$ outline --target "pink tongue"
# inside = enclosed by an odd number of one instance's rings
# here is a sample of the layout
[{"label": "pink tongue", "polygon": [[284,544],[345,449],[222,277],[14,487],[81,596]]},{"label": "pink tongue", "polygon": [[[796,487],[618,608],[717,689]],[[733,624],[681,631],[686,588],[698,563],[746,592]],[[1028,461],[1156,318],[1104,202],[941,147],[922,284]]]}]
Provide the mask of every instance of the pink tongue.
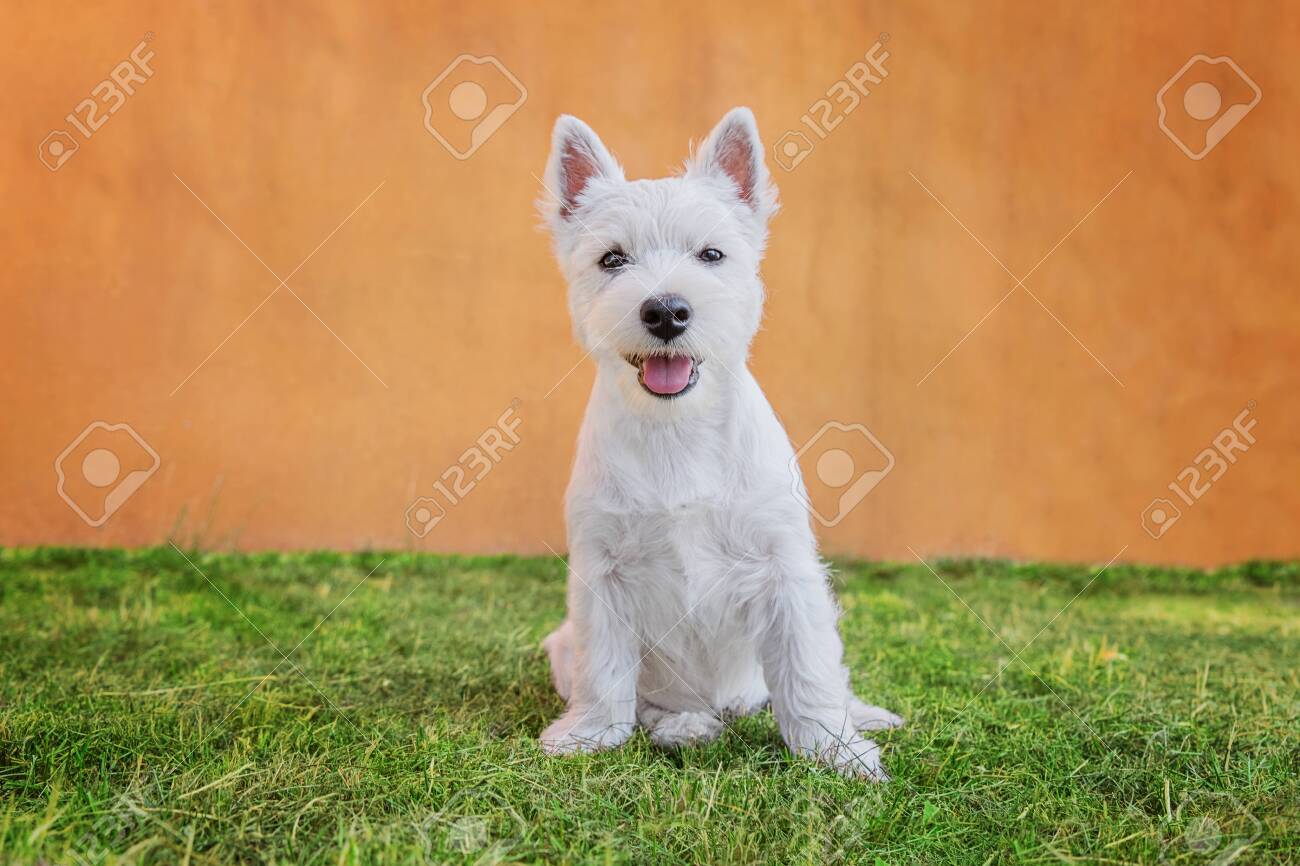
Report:
[{"label": "pink tongue", "polygon": [[691,357],[684,355],[678,355],[669,357],[651,356],[644,360],[642,370],[642,380],[647,388],[657,394],[668,395],[679,393],[687,386],[693,367]]}]

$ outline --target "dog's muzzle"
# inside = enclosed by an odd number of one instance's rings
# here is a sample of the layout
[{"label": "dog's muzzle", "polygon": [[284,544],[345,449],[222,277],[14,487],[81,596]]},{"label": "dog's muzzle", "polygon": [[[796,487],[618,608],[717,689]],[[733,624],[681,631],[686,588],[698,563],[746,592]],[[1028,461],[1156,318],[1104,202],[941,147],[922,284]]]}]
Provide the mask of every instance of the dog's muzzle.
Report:
[{"label": "dog's muzzle", "polygon": [[647,331],[654,336],[665,342],[671,341],[686,331],[693,311],[689,303],[681,295],[671,294],[649,298],[640,307],[640,318]]},{"label": "dog's muzzle", "polygon": [[638,380],[644,390],[656,397],[663,399],[670,399],[681,396],[690,390],[698,381],[701,360],[682,354],[653,354],[641,356],[625,356],[625,360],[638,369]]},{"label": "dog's muzzle", "polygon": [[[638,380],[646,391],[657,397],[668,398],[679,396],[689,390],[698,380],[698,361],[688,354],[671,352],[671,346],[665,345],[665,351],[636,356],[625,356],[627,361],[638,368]],[[689,303],[681,295],[670,294],[648,298],[640,306],[640,319],[647,332],[665,344],[669,344],[688,329],[693,312]]]}]

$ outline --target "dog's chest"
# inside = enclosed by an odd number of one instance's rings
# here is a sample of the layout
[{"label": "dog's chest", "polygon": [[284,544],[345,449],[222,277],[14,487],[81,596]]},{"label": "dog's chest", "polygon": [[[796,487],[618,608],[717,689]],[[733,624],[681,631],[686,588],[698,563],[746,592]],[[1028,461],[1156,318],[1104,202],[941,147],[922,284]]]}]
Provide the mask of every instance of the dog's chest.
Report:
[{"label": "dog's chest", "polygon": [[692,622],[705,627],[721,626],[738,577],[754,567],[754,516],[764,510],[753,502],[752,452],[738,445],[733,430],[701,424],[656,428],[615,429],[613,435],[583,436],[569,494],[569,526],[574,546],[596,550],[620,588],[619,592],[643,622],[662,618],[664,630],[690,613],[680,630],[690,632]]},{"label": "dog's chest", "polygon": [[[688,503],[665,509],[608,515],[606,547],[611,553],[614,576],[624,597],[632,602],[647,625],[662,619],[650,632],[661,633],[680,622],[683,632],[690,632],[692,624],[706,623],[719,624],[731,593],[726,589],[738,562],[744,562],[744,553],[737,553],[737,541],[728,534],[725,508],[710,503]],[[689,614],[689,622],[681,622]]]}]

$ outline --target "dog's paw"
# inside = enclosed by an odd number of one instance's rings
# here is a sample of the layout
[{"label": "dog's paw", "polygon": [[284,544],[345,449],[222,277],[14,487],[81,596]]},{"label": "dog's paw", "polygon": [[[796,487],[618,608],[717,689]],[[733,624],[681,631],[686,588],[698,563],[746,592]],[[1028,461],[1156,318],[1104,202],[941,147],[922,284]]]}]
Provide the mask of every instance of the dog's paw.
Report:
[{"label": "dog's paw", "polygon": [[714,714],[703,712],[682,712],[663,716],[649,730],[650,739],[658,746],[668,748],[687,746],[710,741],[717,738],[723,728],[723,722]]},{"label": "dog's paw", "polygon": [[887,782],[890,778],[882,763],[880,747],[873,741],[855,735],[830,743],[821,743],[816,746],[816,751],[809,756],[825,765],[834,769],[842,775],[849,778],[857,778],[877,782]]},{"label": "dog's paw", "polygon": [[856,730],[863,731],[870,731],[897,728],[905,724],[904,718],[883,708],[867,704],[854,697],[850,705],[850,717]]},{"label": "dog's paw", "polygon": [[754,715],[768,708],[771,701],[765,696],[759,699],[746,700],[741,697],[723,707],[719,714],[723,722],[729,722],[744,717]]},{"label": "dog's paw", "polygon": [[889,778],[881,759],[881,750],[875,742],[862,737],[854,730],[813,722],[802,722],[786,735],[786,740],[792,751],[799,755],[811,758],[849,778],[857,778],[878,782],[887,782]]},{"label": "dog's paw", "polygon": [[596,712],[588,713],[584,710],[569,710],[541,733],[540,740],[543,751],[551,755],[566,755],[595,752],[614,748],[625,742],[632,734],[635,726],[631,723],[616,723]]}]

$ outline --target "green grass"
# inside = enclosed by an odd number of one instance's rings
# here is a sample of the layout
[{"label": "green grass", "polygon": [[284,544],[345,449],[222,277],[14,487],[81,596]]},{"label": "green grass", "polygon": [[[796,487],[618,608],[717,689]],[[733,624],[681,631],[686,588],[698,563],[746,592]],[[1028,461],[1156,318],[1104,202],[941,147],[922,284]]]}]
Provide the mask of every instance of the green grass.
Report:
[{"label": "green grass", "polygon": [[[786,754],[768,713],[738,721],[714,744],[677,752],[658,751],[641,734],[615,752],[568,759],[546,758],[536,746],[537,733],[561,711],[538,640],[563,617],[563,566],[557,559],[457,558],[407,554],[187,555],[167,547],[137,552],[51,549],[0,551],[0,863],[392,863],[446,862],[914,864],[1211,862],[1198,845],[1250,839],[1236,863],[1300,863],[1300,567],[1259,563],[1213,573],[1119,566],[1089,584],[1093,569],[969,561],[934,563],[942,582],[921,565],[842,564],[836,575],[849,662],[859,694],[909,717],[907,727],[878,737],[895,780],[882,786],[845,780]],[[1018,660],[977,620],[976,613],[1018,651],[1048,625]]]}]

